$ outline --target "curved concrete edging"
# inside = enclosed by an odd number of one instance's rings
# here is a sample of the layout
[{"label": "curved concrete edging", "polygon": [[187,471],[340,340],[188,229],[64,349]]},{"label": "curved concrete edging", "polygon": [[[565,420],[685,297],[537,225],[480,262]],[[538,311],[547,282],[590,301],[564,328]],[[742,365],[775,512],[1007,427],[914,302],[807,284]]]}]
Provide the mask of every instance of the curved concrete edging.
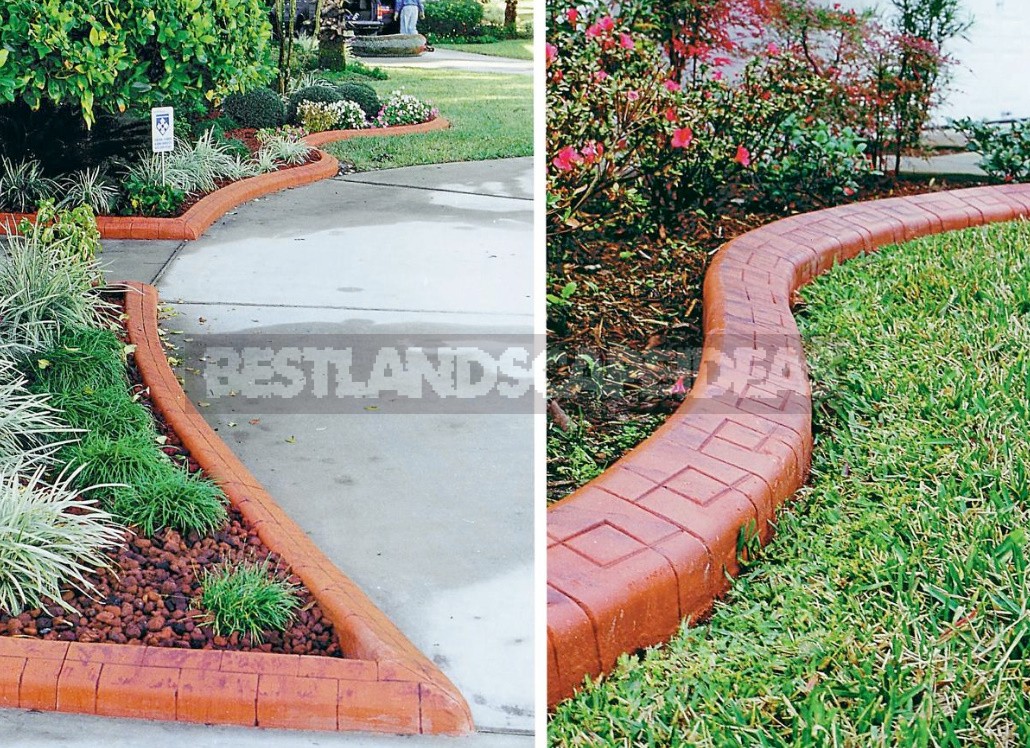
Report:
[{"label": "curved concrete edging", "polygon": [[[147,217],[98,216],[96,220],[102,239],[138,239],[196,240],[217,220],[231,210],[244,203],[271,193],[331,178],[337,174],[340,164],[331,154],[317,150],[317,159],[301,166],[251,177],[234,182],[205,196],[192,206],[181,216],[169,218]],[[305,137],[304,141],[315,148],[333,142],[363,137],[379,137],[417,134],[450,128],[449,120],[438,117],[421,124],[358,130],[336,130],[317,133]],[[13,232],[22,219],[34,220],[36,213],[0,213],[0,235]]]},{"label": "curved concrete edging", "polygon": [[548,705],[571,696],[585,679],[610,670],[619,655],[668,640],[685,618],[697,620],[728,587],[727,574],[738,573],[738,537],[753,534],[764,543],[769,539],[776,510],[807,478],[812,453],[811,392],[801,338],[791,311],[793,292],[835,264],[876,248],[926,235],[1030,215],[1030,184],[985,187],[852,204],[783,219],[731,240],[716,254],[704,281],[704,344],[698,377],[682,405],[655,434],[593,481],[549,509],[547,523]]},{"label": "curved concrete edging", "polygon": [[184,394],[167,361],[158,332],[156,288],[135,282],[125,284],[127,325],[130,342],[136,346],[135,359],[154,406],[206,473],[214,479],[272,552],[279,554],[309,589],[333,625],[349,659],[274,654],[50,641],[0,636],[0,706],[127,717],[312,730],[357,730],[396,733],[464,734],[473,730],[470,709],[456,688],[322,552],[281,509],[203,419]]}]

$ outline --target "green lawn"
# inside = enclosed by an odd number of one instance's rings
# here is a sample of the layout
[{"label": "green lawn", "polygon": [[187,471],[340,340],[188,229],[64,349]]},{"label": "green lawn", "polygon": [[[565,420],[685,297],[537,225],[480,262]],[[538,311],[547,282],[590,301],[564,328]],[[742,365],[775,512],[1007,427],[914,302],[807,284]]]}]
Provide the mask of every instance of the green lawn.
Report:
[{"label": "green lawn", "polygon": [[533,60],[532,39],[511,39],[490,43],[476,44],[436,43],[436,47],[494,56],[524,60]]},{"label": "green lawn", "polygon": [[490,159],[533,155],[533,139],[532,76],[472,73],[460,71],[392,68],[387,81],[368,81],[384,97],[394,90],[400,89],[434,104],[452,125],[451,129],[417,135],[369,138],[331,144],[325,148],[341,160],[353,163],[361,171],[425,164]]},{"label": "green lawn", "polygon": [[815,384],[816,445],[811,485],[779,516],[778,535],[704,626],[682,630],[668,645],[650,650],[642,660],[625,656],[612,677],[557,707],[549,726],[552,745],[580,746],[1030,746],[1030,570],[1027,532],[1030,510],[1030,223],[1017,223],[930,238],[854,260],[829,273],[803,292],[808,308],[799,316]]}]

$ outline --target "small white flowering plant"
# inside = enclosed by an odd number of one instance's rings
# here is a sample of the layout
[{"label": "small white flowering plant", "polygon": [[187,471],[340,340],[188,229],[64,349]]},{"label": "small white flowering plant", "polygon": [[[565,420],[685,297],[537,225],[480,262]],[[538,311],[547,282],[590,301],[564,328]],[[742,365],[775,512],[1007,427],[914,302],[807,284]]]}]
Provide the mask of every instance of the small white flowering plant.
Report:
[{"label": "small white flowering plant", "polygon": [[397,90],[393,92],[383,105],[376,120],[378,125],[382,127],[417,124],[431,120],[437,117],[439,113],[437,109],[413,96]]},{"label": "small white flowering plant", "polygon": [[334,129],[360,129],[368,126],[363,110],[357,103],[349,100],[335,102],[323,102],[303,101],[297,106],[298,118],[304,129],[310,132],[321,132]]}]

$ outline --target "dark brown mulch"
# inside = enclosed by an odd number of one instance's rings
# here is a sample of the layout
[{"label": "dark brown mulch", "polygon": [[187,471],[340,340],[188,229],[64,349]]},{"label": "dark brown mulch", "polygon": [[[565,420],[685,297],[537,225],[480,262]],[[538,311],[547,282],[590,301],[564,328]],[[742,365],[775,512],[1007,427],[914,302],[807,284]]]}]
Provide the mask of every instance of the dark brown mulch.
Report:
[{"label": "dark brown mulch", "polygon": [[255,153],[259,150],[261,145],[256,136],[257,128],[239,128],[232,130],[226,131],[226,136],[230,138],[234,138],[244,143],[251,153]]},{"label": "dark brown mulch", "polygon": [[[567,304],[548,304],[548,394],[549,400],[548,501],[564,497],[645,438],[681,403],[682,395],[670,393],[680,375],[689,389],[701,347],[701,288],[707,260],[723,243],[752,229],[783,217],[790,213],[747,210],[731,205],[714,217],[680,216],[679,225],[666,229],[667,236],[681,239],[648,239],[600,236],[562,248],[560,257],[553,246],[549,247],[547,293],[557,295],[570,282],[577,285]],[[870,182],[854,199],[867,200],[952,189],[984,183],[974,180],[881,179]]]},{"label": "dark brown mulch", "polygon": [[[164,529],[148,539],[127,531],[123,545],[107,553],[111,567],[85,576],[98,589],[93,598],[68,588],[61,597],[79,612],[69,613],[55,603],[14,616],[0,615],[0,634],[26,636],[49,640],[120,643],[195,649],[219,649],[344,657],[332,625],[308,590],[290,572],[288,565],[262,543],[237,510],[230,507],[228,525],[204,538],[193,532],[184,537],[174,530]],[[226,563],[235,566],[245,561],[261,563],[267,558],[271,569],[298,586],[300,608],[292,624],[283,632],[267,632],[260,645],[236,634],[226,637],[216,635],[194,601],[200,595],[199,572]],[[155,419],[159,432],[168,439],[163,450],[174,460],[194,473],[200,469],[176,436],[160,419]],[[143,403],[154,413],[134,364],[129,366],[130,382]]]}]

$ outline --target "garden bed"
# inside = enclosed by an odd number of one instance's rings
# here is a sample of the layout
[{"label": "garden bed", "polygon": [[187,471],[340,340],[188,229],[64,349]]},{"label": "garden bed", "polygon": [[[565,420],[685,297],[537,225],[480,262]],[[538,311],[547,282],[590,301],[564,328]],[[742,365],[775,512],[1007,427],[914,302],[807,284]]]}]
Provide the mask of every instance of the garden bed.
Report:
[{"label": "garden bed", "polygon": [[[625,744],[684,741],[692,745],[761,744],[820,744],[828,734],[840,745],[909,744],[915,735],[953,745],[1026,745],[1030,739],[1025,678],[1028,591],[1024,556],[1030,501],[1025,465],[1028,459],[1026,382],[1030,372],[1025,315],[1030,306],[1027,270],[1030,224],[1023,222],[944,234],[893,247],[838,267],[803,291],[798,319],[812,371],[815,444],[811,485],[777,517],[777,535],[703,627],[682,629],[666,646],[623,661],[603,683],[589,685],[581,695],[557,708],[549,729],[555,744]],[[983,220],[1001,219],[1006,211],[1026,214],[1030,189],[980,193],[980,200],[967,202]],[[942,202],[919,221],[913,211],[901,236],[953,228],[968,219]],[[705,304],[715,311],[721,303],[707,295]],[[727,284],[726,309],[734,302]],[[900,215],[899,206],[879,216]]]},{"label": "garden bed", "polygon": [[[336,176],[340,163],[330,154],[316,149],[307,163],[252,177],[227,184],[216,191],[199,198],[178,217],[129,217],[101,215],[96,220],[102,239],[145,239],[196,240],[218,219],[241,204],[274,192],[300,186]],[[386,137],[436,131],[450,127],[448,120],[438,117],[422,124],[372,129],[327,131],[307,136],[304,140],[313,147],[359,137]],[[11,233],[22,219],[34,220],[35,214],[13,213],[0,213],[0,234]]]},{"label": "garden bed", "polygon": [[[731,204],[711,219],[687,213],[665,231],[669,236],[690,238],[681,240],[655,239],[650,242],[637,238],[627,246],[616,236],[590,239],[558,257],[549,257],[548,380],[550,408],[547,458],[549,503],[560,499],[598,475],[655,430],[676,410],[697,374],[701,344],[701,287],[708,258],[724,243],[755,228],[783,218],[783,213],[741,209]],[[981,183],[974,178],[925,179],[873,180],[854,197],[854,202],[943,191],[957,186]],[[570,283],[576,287],[565,299],[561,295]]]},{"label": "garden bed", "polygon": [[769,538],[778,507],[802,485],[808,472],[812,447],[810,387],[801,342],[790,310],[794,291],[825,270],[862,252],[930,234],[1016,218],[1030,213],[1030,186],[1007,185],[860,203],[793,217],[754,230],[728,243],[716,256],[705,278],[703,375],[657,433],[575,494],[553,505],[548,512],[548,700],[551,705],[572,694],[584,679],[610,670],[622,654],[664,641],[686,621],[700,621],[734,576]]}]

